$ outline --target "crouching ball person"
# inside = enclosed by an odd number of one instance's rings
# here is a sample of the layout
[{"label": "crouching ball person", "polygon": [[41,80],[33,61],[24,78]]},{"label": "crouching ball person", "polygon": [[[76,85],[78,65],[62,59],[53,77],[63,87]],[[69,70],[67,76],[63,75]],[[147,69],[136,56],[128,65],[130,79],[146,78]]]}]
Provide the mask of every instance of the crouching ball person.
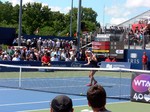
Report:
[{"label": "crouching ball person", "polygon": [[50,112],[73,112],[74,108],[73,110],[73,104],[71,99],[67,96],[63,95],[58,95],[60,96],[57,96],[53,99],[51,103],[51,107]]},{"label": "crouching ball person", "polygon": [[108,111],[105,107],[106,103],[106,92],[104,88],[100,85],[95,85],[93,86],[92,86],[88,89],[87,94],[88,105],[92,108],[93,112],[110,112],[112,111]]}]

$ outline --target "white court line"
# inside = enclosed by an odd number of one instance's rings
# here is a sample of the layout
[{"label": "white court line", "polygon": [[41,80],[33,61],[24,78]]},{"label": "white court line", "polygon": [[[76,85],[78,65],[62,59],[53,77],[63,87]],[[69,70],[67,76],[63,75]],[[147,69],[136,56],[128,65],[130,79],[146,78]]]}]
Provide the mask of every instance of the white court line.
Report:
[{"label": "white court line", "polygon": [[30,110],[18,111],[15,112],[28,112],[33,111],[31,112],[37,111],[48,110],[50,108],[46,108],[44,109],[40,109]]},{"label": "white court line", "polygon": [[1,104],[0,107],[9,106],[24,105],[37,104],[42,103],[46,103],[50,101],[41,101],[39,102],[31,102],[19,103],[6,104]]},{"label": "white court line", "polygon": [[[40,101],[38,102],[29,102],[21,103],[17,103],[5,104],[1,104],[0,107],[9,106],[23,105],[37,104],[44,103],[49,103],[51,101]],[[74,101],[82,100],[86,100],[86,98],[81,98],[77,99],[71,99]]]},{"label": "white court line", "polygon": [[[30,110],[18,111],[16,112],[32,112],[45,110],[49,110],[51,108],[43,108],[45,109],[40,109]],[[109,104],[113,104],[126,103],[131,102],[129,101],[124,101],[122,102],[115,102],[107,103],[109,106]],[[75,107],[80,107],[89,106],[87,105],[80,105],[76,106],[72,106]]]},{"label": "white court line", "polygon": [[18,89],[0,89],[0,91],[18,91]]},{"label": "white court line", "polygon": [[117,104],[120,103],[118,104],[123,103],[127,103],[131,101],[123,101],[121,102],[116,102],[106,103],[109,104]]}]

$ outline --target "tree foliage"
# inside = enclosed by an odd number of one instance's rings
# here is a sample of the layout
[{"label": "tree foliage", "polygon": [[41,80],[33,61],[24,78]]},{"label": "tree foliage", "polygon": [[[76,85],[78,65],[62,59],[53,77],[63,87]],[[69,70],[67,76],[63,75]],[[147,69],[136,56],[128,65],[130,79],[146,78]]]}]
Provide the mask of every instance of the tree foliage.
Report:
[{"label": "tree foliage", "polygon": [[[28,3],[24,5],[23,4],[22,17],[22,30],[23,34],[29,34],[43,35],[48,36],[46,35],[62,36],[66,36],[67,33],[68,35],[70,28],[70,21],[71,13],[69,12],[66,14],[60,13],[59,11],[57,12],[53,12],[48,6],[44,6],[40,3],[35,2],[33,3]],[[3,27],[13,27],[17,29],[18,29],[19,13],[19,5],[13,6],[10,2],[6,2],[4,3],[0,1],[0,26]],[[85,28],[84,30],[91,32],[95,31],[97,26],[100,26],[100,23],[96,22],[97,14],[92,8],[86,8],[82,7],[81,21],[85,23]],[[77,8],[73,8],[72,23],[72,30],[73,34],[76,33],[77,25],[77,16],[78,10]]]}]

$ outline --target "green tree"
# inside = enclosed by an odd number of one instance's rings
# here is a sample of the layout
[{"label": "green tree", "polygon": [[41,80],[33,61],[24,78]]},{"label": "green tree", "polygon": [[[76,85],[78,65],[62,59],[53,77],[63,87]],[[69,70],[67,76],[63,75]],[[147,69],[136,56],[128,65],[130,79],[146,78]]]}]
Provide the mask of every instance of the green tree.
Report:
[{"label": "green tree", "polygon": [[93,10],[91,9],[93,8],[82,8],[82,18],[81,16],[82,21],[88,21],[92,22],[96,24],[97,23],[96,19],[97,17],[97,13]]},{"label": "green tree", "polygon": [[52,24],[53,22],[52,27],[54,28],[56,32],[56,34],[54,35],[56,35],[60,32],[61,32],[66,28],[67,24],[65,20],[65,15],[59,12],[53,12],[53,20]]},{"label": "green tree", "polygon": [[54,28],[47,26],[42,27],[44,28],[40,28],[38,35],[49,36],[53,35],[54,37],[55,33],[56,33]]},{"label": "green tree", "polygon": [[[59,11],[55,12],[52,12],[50,8],[47,6],[42,6],[42,4],[40,3],[35,3],[28,3],[24,5],[23,4],[22,25],[22,33],[31,35],[29,34],[43,35],[66,36],[70,31],[70,12],[69,12],[66,14],[60,13]],[[19,5],[13,6],[12,5],[10,2],[6,2],[4,3],[0,1],[0,26],[7,27],[13,27],[17,29],[18,29],[19,13]],[[85,27],[83,31],[85,30],[91,32],[95,31],[98,28],[96,27],[100,27],[100,23],[96,22],[97,14],[92,8],[86,8],[82,7],[81,16],[81,22],[84,22],[84,27]],[[77,29],[77,18],[78,10],[77,8],[73,8],[72,25],[72,33],[75,34]],[[34,32],[38,30],[38,34],[37,32]]]},{"label": "green tree", "polygon": [[13,7],[11,3],[10,2],[6,2],[4,3],[0,2],[0,23],[2,23],[11,24],[12,22],[11,23],[12,17]]},{"label": "green tree", "polygon": [[45,25],[50,25],[52,23],[51,20],[52,16],[51,18],[51,12],[49,8],[47,7],[49,6],[44,6],[43,8],[41,3],[36,3],[30,4],[32,3],[26,3],[28,4],[24,5],[23,10],[23,25],[26,33],[29,34],[33,34],[36,29],[42,27],[47,26]]},{"label": "green tree", "polygon": [[[99,25],[96,20],[97,17],[97,13],[93,10],[91,9],[93,8],[86,8],[82,7],[81,16],[81,22],[84,23],[84,28],[85,26],[84,30],[86,31],[90,31],[91,32],[95,31],[98,25]],[[73,14],[72,19],[73,21],[72,26],[73,34],[75,34],[77,29],[77,19],[78,9],[77,8],[73,8]],[[70,23],[70,15],[71,17],[70,13],[71,12],[67,13],[66,18],[67,23]],[[69,31],[69,27],[65,27],[67,28],[66,30],[66,32],[68,28],[68,32]]]}]

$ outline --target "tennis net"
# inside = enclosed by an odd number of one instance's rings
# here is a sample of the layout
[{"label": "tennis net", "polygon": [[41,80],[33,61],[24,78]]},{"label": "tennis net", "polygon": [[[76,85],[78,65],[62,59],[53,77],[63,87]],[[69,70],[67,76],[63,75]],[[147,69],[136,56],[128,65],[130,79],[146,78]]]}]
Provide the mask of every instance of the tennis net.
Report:
[{"label": "tennis net", "polygon": [[[86,95],[86,93],[89,87],[85,86],[90,80],[88,76],[91,69],[92,70],[97,70],[97,71],[94,76],[95,78],[98,82],[98,84],[101,84],[105,89],[107,93],[107,97],[112,98],[121,98],[130,99],[131,79],[131,74],[132,74],[130,70],[115,69],[93,68],[80,68],[60,67],[46,67],[26,66],[20,66],[10,65],[0,64],[0,86],[3,87],[7,87],[23,89],[39,91],[57,93],[63,94],[78,95]],[[5,70],[5,72],[2,71]]]}]

